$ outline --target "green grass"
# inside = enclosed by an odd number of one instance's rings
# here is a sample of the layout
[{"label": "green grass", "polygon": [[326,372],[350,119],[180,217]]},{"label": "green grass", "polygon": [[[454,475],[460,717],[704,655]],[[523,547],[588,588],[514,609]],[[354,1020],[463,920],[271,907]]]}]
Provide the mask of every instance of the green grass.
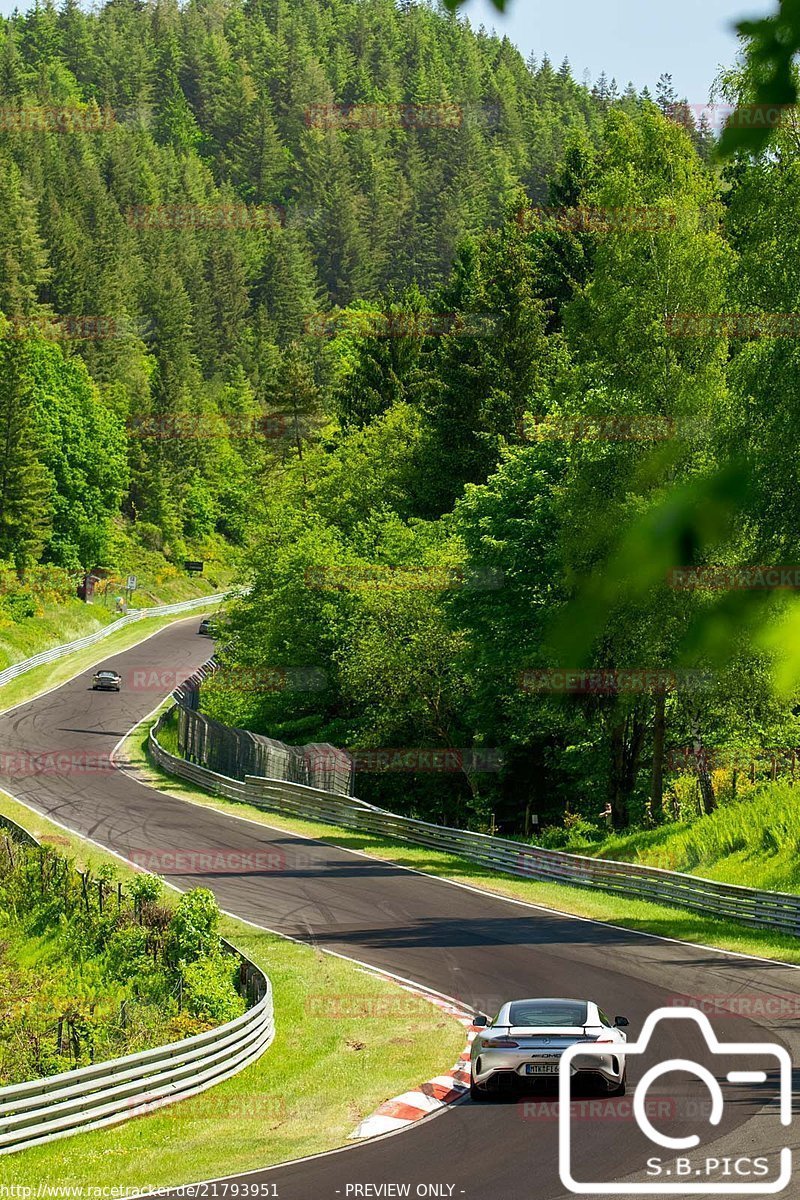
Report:
[{"label": "green grass", "polygon": [[118,620],[114,610],[116,596],[124,593],[124,575],[136,574],[139,585],[131,597],[132,607],[144,609],[223,591],[230,586],[234,573],[235,553],[221,538],[213,538],[188,554],[189,558],[204,559],[205,566],[204,576],[190,576],[181,568],[170,562],[158,551],[145,549],[122,522],[116,532],[115,560],[125,564],[107,595],[96,593],[94,603],[86,604],[76,598],[63,601],[53,597],[38,600],[36,615],[14,621],[5,611],[0,611],[0,670],[58,645],[85,637]]},{"label": "green grass", "polygon": [[[57,686],[98,663],[139,643],[172,623],[192,616],[192,612],[182,614],[145,618],[109,634],[95,645],[67,655],[53,663],[45,664],[30,671],[0,687],[0,713],[34,698],[43,691]],[[75,640],[67,632],[59,641]],[[217,611],[215,606],[211,605],[207,612]],[[197,610],[198,623],[202,611]]]},{"label": "green grass", "polygon": [[175,602],[202,594],[225,590],[234,578],[239,552],[218,535],[209,536],[205,541],[186,546],[186,559],[204,561],[204,572],[202,576],[190,576],[179,566],[167,560],[159,550],[147,548],[134,536],[130,525],[123,521],[117,527],[112,554],[117,576],[121,581],[131,573],[137,576],[138,586],[132,597],[133,605],[140,608]]},{"label": "green grass", "polygon": [[[30,863],[22,883],[4,873],[4,885],[17,895],[14,911],[0,911],[0,975],[3,980],[3,1012],[0,1018],[0,1086],[21,1083],[40,1075],[53,1075],[100,1061],[155,1047],[212,1027],[215,1022],[187,1016],[185,1009],[181,1014],[169,990],[175,985],[163,965],[159,978],[163,989],[157,998],[139,998],[132,982],[115,975],[101,951],[76,944],[86,926],[86,913],[50,915],[45,923],[44,912],[52,897],[31,886]],[[34,902],[29,909],[18,902],[26,896]],[[122,1002],[126,1005],[126,1022],[119,1021]],[[76,1021],[75,1007],[83,1014]]]},{"label": "green grass", "polygon": [[[0,1185],[91,1187],[113,1186],[144,1190],[254,1169],[341,1146],[358,1123],[382,1102],[451,1067],[464,1047],[465,1035],[462,1026],[425,1001],[415,1001],[408,993],[349,962],[253,928],[231,918],[223,918],[222,933],[270,975],[274,990],[277,1030],[275,1042],[259,1060],[242,1073],[199,1096],[125,1123],[0,1158]],[[80,865],[114,861],[123,880],[132,873],[119,860],[0,793],[0,812],[77,858]]]},{"label": "green grass", "polygon": [[159,731],[158,736],[159,745],[166,751],[176,756],[180,755],[178,740],[178,732],[177,711],[175,708],[165,720],[162,727]]},{"label": "green grass", "polygon": [[455,855],[318,822],[302,820],[211,795],[167,775],[148,759],[146,750],[148,721],[127,739],[123,751],[155,788],[186,800],[252,820],[285,831],[324,841],[344,849],[359,851],[408,868],[478,888],[513,899],[634,930],[783,962],[800,964],[800,941],[793,937],[755,929],[735,922],[718,920],[681,909],[613,895],[586,888],[529,880],[493,871]]},{"label": "green grass", "polygon": [[45,604],[39,615],[19,621],[0,620],[0,671],[7,667],[61,643],[73,641],[86,636],[111,623],[116,619],[113,611],[100,605],[88,605],[76,599],[62,604]]},{"label": "green grass", "polygon": [[710,879],[768,890],[800,893],[800,789],[786,782],[764,783],[737,802],[726,801],[713,813],[690,822],[672,823],[653,829],[613,835],[577,851],[609,859],[635,862],[675,871],[688,872]]},{"label": "green grass", "polygon": [[[106,608],[102,602],[86,604],[76,599],[63,603],[44,604],[38,616],[23,619],[19,622],[0,619],[0,670],[56,646],[83,638],[120,619],[111,608]],[[152,607],[162,604],[174,603],[208,594],[214,590],[208,581],[198,582],[186,578],[180,587],[163,587],[161,596],[152,600],[143,597],[141,607]]]}]

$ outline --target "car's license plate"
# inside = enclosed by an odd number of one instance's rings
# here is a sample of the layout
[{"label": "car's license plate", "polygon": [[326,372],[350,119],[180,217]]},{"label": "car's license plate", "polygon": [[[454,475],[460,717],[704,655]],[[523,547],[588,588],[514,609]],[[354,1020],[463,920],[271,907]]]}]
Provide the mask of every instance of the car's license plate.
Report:
[{"label": "car's license plate", "polygon": [[530,1075],[554,1075],[558,1074],[558,1063],[551,1063],[541,1064],[537,1063],[525,1065],[525,1074]]}]

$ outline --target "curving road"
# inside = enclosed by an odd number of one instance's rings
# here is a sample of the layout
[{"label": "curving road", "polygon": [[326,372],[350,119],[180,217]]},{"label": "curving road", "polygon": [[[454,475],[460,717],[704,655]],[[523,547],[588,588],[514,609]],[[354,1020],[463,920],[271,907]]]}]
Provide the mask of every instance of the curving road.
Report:
[{"label": "curving road", "polygon": [[[536,909],[253,824],[158,793],[108,764],[115,744],[183,678],[208,657],[209,641],[197,635],[199,615],[178,623],[104,664],[122,672],[125,686],[119,695],[92,692],[90,670],[51,692],[0,717],[0,785],[32,807],[125,856],[151,867],[184,889],[201,883],[213,889],[223,908],[249,920],[397,973],[490,1012],[505,998],[536,994],[592,996],[608,1011],[629,1016],[634,1037],[650,1011],[682,996],[724,998],[738,1012],[714,1020],[724,1041],[778,1041],[794,1052],[799,1045],[800,973],[791,968],[723,954]],[[553,1200],[566,1194],[557,1174],[557,1128],[550,1111],[534,1104],[465,1104],[399,1135],[246,1177],[276,1185],[280,1200],[338,1200],[350,1196],[428,1195],[486,1200]],[[683,1071],[667,1077],[653,1093],[656,1116],[671,1135],[704,1134],[703,1152],[717,1157],[766,1156],[794,1139],[778,1123],[773,1073],[762,1083],[725,1084],[729,1099],[721,1125],[713,1131],[703,1122],[705,1090]],[[622,1107],[611,1116],[576,1120],[574,1170],[579,1179],[642,1180],[645,1160],[655,1152],[670,1164],[676,1155],[647,1143]],[[722,1079],[730,1065],[708,1057],[695,1027],[670,1021],[632,1076],[665,1057],[697,1058]],[[240,852],[259,855],[256,867],[212,872],[186,866],[206,851],[217,851],[232,865]]]}]

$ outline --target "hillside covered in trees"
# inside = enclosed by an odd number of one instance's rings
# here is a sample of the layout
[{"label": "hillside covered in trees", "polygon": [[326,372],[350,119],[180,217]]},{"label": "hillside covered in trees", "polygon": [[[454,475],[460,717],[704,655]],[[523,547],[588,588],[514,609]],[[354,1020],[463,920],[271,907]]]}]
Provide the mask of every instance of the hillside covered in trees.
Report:
[{"label": "hillside covered in trees", "polygon": [[[542,197],[571,130],[597,138],[607,87],[594,97],[546,59],[526,65],[514,47],[422,6],[371,0],[175,4],[113,0],[91,15],[69,0],[0,21],[0,313],[7,319],[0,398],[0,430],[7,452],[0,470],[0,559],[90,567],[105,557],[109,517],[121,509],[153,541],[180,559],[184,540],[217,532],[239,543],[265,477],[315,416],[330,378],[319,338],[308,335],[311,315],[412,285],[433,288],[445,281],[460,242],[497,221],[516,187]],[[458,121],[346,129],[320,117],[333,104],[417,105],[420,113],[456,112]]]},{"label": "hillside covered in trees", "polygon": [[[89,14],[68,0],[0,23],[0,559],[23,573],[38,561],[78,570],[106,560],[119,522],[178,562],[188,545],[214,536],[242,549],[252,590],[234,608],[224,670],[203,692],[211,715],[297,743],[331,741],[357,754],[360,794],[437,819],[521,832],[540,819],[595,817],[608,800],[617,827],[713,807],[742,787],[740,763],[798,743],[787,589],[709,583],[687,569],[798,561],[796,337],[751,314],[795,313],[800,143],[789,126],[769,146],[723,161],[664,79],[655,99],[603,79],[589,88],[542,56],[526,63],[514,46],[429,5],[383,0],[316,0],[173,4],[114,0]],[[456,748],[454,771],[415,767],[415,751]],[[405,770],[375,770],[370,753],[410,749]],[[731,98],[750,94],[747,68],[723,81]],[[273,683],[312,676],[326,685],[307,692]],[[785,661],[779,687],[773,669],[777,647]]]}]

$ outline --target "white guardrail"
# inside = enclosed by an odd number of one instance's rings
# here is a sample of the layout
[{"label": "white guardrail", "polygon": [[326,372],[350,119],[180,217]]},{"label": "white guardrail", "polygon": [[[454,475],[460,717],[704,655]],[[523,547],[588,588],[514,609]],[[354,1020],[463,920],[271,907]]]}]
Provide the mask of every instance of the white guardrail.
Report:
[{"label": "white guardrail", "polygon": [[[142,1115],[201,1092],[244,1069],[264,1053],[273,1040],[275,1032],[272,990],[269,979],[257,966],[226,942],[226,949],[240,960],[240,984],[245,994],[255,1002],[244,1014],[226,1024],[174,1043],[67,1072],[0,1088],[0,1154],[6,1154]],[[36,845],[40,844],[26,831],[6,818],[0,823],[20,841]]]},{"label": "white guardrail", "polygon": [[433,824],[388,812],[357,799],[282,781],[249,776],[243,781],[228,778],[167,752],[158,742],[157,733],[170,708],[150,730],[149,747],[153,760],[169,773],[230,799],[239,800],[273,811],[413,843],[459,856],[493,870],[524,877],[598,889],[638,899],[689,909],[724,920],[731,920],[796,936],[800,933],[800,896],[721,883],[686,874],[640,865],[552,851],[517,841]]},{"label": "white guardrail", "polygon": [[230,593],[220,593],[162,606],[135,610],[84,638],[54,647],[37,655],[14,664],[0,672],[0,687],[21,675],[41,665],[55,661],[75,651],[92,646],[119,629],[149,617],[167,615],[209,606],[223,601]]}]

